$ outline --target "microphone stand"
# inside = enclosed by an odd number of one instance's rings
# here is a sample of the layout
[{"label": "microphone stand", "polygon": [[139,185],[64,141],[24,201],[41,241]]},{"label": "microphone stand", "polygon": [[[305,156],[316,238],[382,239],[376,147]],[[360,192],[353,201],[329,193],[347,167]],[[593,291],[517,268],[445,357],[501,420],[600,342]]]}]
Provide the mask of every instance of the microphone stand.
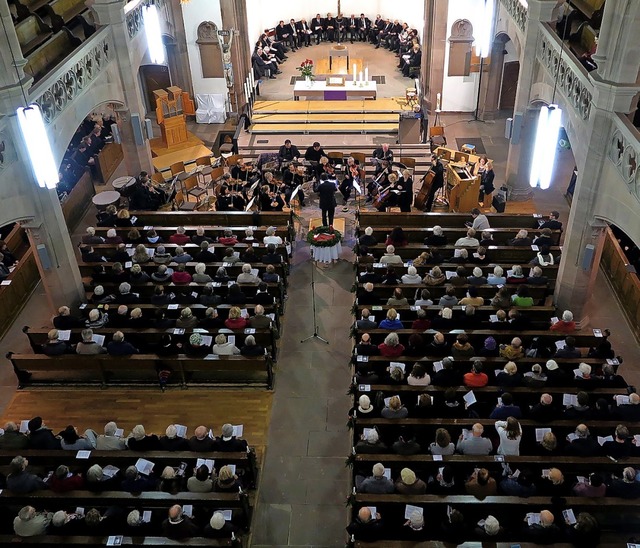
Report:
[{"label": "microphone stand", "polygon": [[314,273],[315,269],[315,265],[312,265],[311,272],[311,283],[312,301],[313,323],[313,333],[309,336],[305,338],[300,341],[302,343],[315,338],[327,344],[330,342],[318,335],[318,327],[316,313],[315,281]]}]

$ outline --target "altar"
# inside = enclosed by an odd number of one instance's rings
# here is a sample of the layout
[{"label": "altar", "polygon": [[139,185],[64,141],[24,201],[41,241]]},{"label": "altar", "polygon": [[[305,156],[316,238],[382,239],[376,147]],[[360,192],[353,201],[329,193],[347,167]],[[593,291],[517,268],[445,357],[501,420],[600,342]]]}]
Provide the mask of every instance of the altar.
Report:
[{"label": "altar", "polygon": [[377,99],[377,85],[375,81],[356,82],[348,81],[343,85],[327,85],[327,81],[313,81],[309,83],[303,80],[295,82],[294,89],[294,100],[298,100],[303,97],[309,100],[345,100],[353,98]]}]

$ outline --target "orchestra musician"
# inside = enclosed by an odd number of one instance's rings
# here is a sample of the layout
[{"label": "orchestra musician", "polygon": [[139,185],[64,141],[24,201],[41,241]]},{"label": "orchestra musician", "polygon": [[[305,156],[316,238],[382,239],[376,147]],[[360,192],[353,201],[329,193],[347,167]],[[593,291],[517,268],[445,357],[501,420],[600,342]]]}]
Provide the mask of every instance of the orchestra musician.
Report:
[{"label": "orchestra musician", "polygon": [[360,179],[359,178],[358,164],[353,157],[348,157],[346,165],[344,167],[344,177],[339,187],[339,189],[343,197],[344,205],[345,207],[350,198],[353,187],[354,180]]},{"label": "orchestra musician", "polygon": [[391,164],[387,160],[383,160],[381,164],[381,169],[367,185],[368,196],[366,202],[371,202],[377,195],[380,190],[388,185],[387,179],[393,170]]},{"label": "orchestra musician", "polygon": [[263,211],[282,211],[284,204],[284,200],[279,193],[271,189],[268,183],[260,188],[260,209]]},{"label": "orchestra musician", "polygon": [[251,184],[259,178],[257,168],[251,163],[245,163],[244,158],[238,158],[236,165],[232,166],[230,173],[232,178],[236,180],[241,181],[245,184]]},{"label": "orchestra musician", "polygon": [[398,176],[395,172],[391,172],[387,178],[387,186],[381,190],[386,196],[376,208],[383,213],[387,207],[397,207],[399,196],[401,191],[397,188]]},{"label": "orchestra musician", "polygon": [[373,157],[376,164],[375,175],[377,175],[383,169],[382,162],[386,160],[389,164],[393,162],[393,153],[390,148],[388,143],[383,143],[381,146],[376,148],[373,152]]},{"label": "orchestra musician", "polygon": [[286,162],[290,162],[298,159],[301,155],[297,147],[291,143],[291,139],[286,139],[283,145],[279,149],[278,157],[281,163]]},{"label": "orchestra musician", "polygon": [[216,211],[229,211],[233,210],[232,199],[231,195],[226,184],[222,184],[218,191],[216,203]]},{"label": "orchestra musician", "polygon": [[411,212],[411,208],[414,196],[413,187],[413,181],[411,173],[408,169],[403,169],[401,177],[396,184],[396,189],[400,191],[398,197],[397,204],[400,208],[401,212]]},{"label": "orchestra musician", "polygon": [[166,195],[164,191],[155,188],[150,180],[146,171],[141,171],[137,179],[130,197],[130,208],[142,210],[156,210],[165,203]]},{"label": "orchestra musician", "polygon": [[440,159],[437,155],[433,154],[432,157],[432,165],[431,170],[434,174],[434,176],[427,200],[425,204],[425,211],[429,212],[432,208],[436,193],[444,186],[444,167]]},{"label": "orchestra musician", "polygon": [[[288,170],[284,171],[283,177],[283,181],[285,193],[285,201],[287,205],[290,205],[290,197],[295,188],[304,183],[304,166],[299,166],[296,168],[294,164],[290,164]],[[305,197],[301,187],[296,196],[300,202],[301,207],[305,207]]]}]

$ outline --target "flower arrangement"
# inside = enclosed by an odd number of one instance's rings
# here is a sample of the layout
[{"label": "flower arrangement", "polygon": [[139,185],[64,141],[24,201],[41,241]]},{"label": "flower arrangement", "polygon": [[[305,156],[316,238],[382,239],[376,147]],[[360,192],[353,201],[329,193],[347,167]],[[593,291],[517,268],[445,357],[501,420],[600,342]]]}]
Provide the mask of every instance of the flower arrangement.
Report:
[{"label": "flower arrangement", "polygon": [[307,234],[306,241],[311,245],[317,247],[331,247],[341,242],[342,240],[342,234],[332,226],[326,226],[312,227]]},{"label": "flower arrangement", "polygon": [[314,78],[313,73],[313,61],[310,59],[305,59],[300,65],[299,67],[295,67],[299,70],[302,77],[312,79]]}]

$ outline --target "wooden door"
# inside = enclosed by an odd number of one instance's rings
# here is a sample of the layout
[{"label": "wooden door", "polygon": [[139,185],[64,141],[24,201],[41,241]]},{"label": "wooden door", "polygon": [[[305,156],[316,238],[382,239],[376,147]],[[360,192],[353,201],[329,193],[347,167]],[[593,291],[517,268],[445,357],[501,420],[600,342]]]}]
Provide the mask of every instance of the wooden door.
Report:
[{"label": "wooden door", "polygon": [[519,61],[506,62],[503,67],[503,75],[499,108],[507,110],[513,110],[515,103],[516,92],[519,73]]},{"label": "wooden door", "polygon": [[140,72],[141,78],[147,110],[148,112],[155,110],[156,105],[153,91],[159,89],[165,89],[172,85],[169,69],[166,65],[144,65],[140,67]]}]

